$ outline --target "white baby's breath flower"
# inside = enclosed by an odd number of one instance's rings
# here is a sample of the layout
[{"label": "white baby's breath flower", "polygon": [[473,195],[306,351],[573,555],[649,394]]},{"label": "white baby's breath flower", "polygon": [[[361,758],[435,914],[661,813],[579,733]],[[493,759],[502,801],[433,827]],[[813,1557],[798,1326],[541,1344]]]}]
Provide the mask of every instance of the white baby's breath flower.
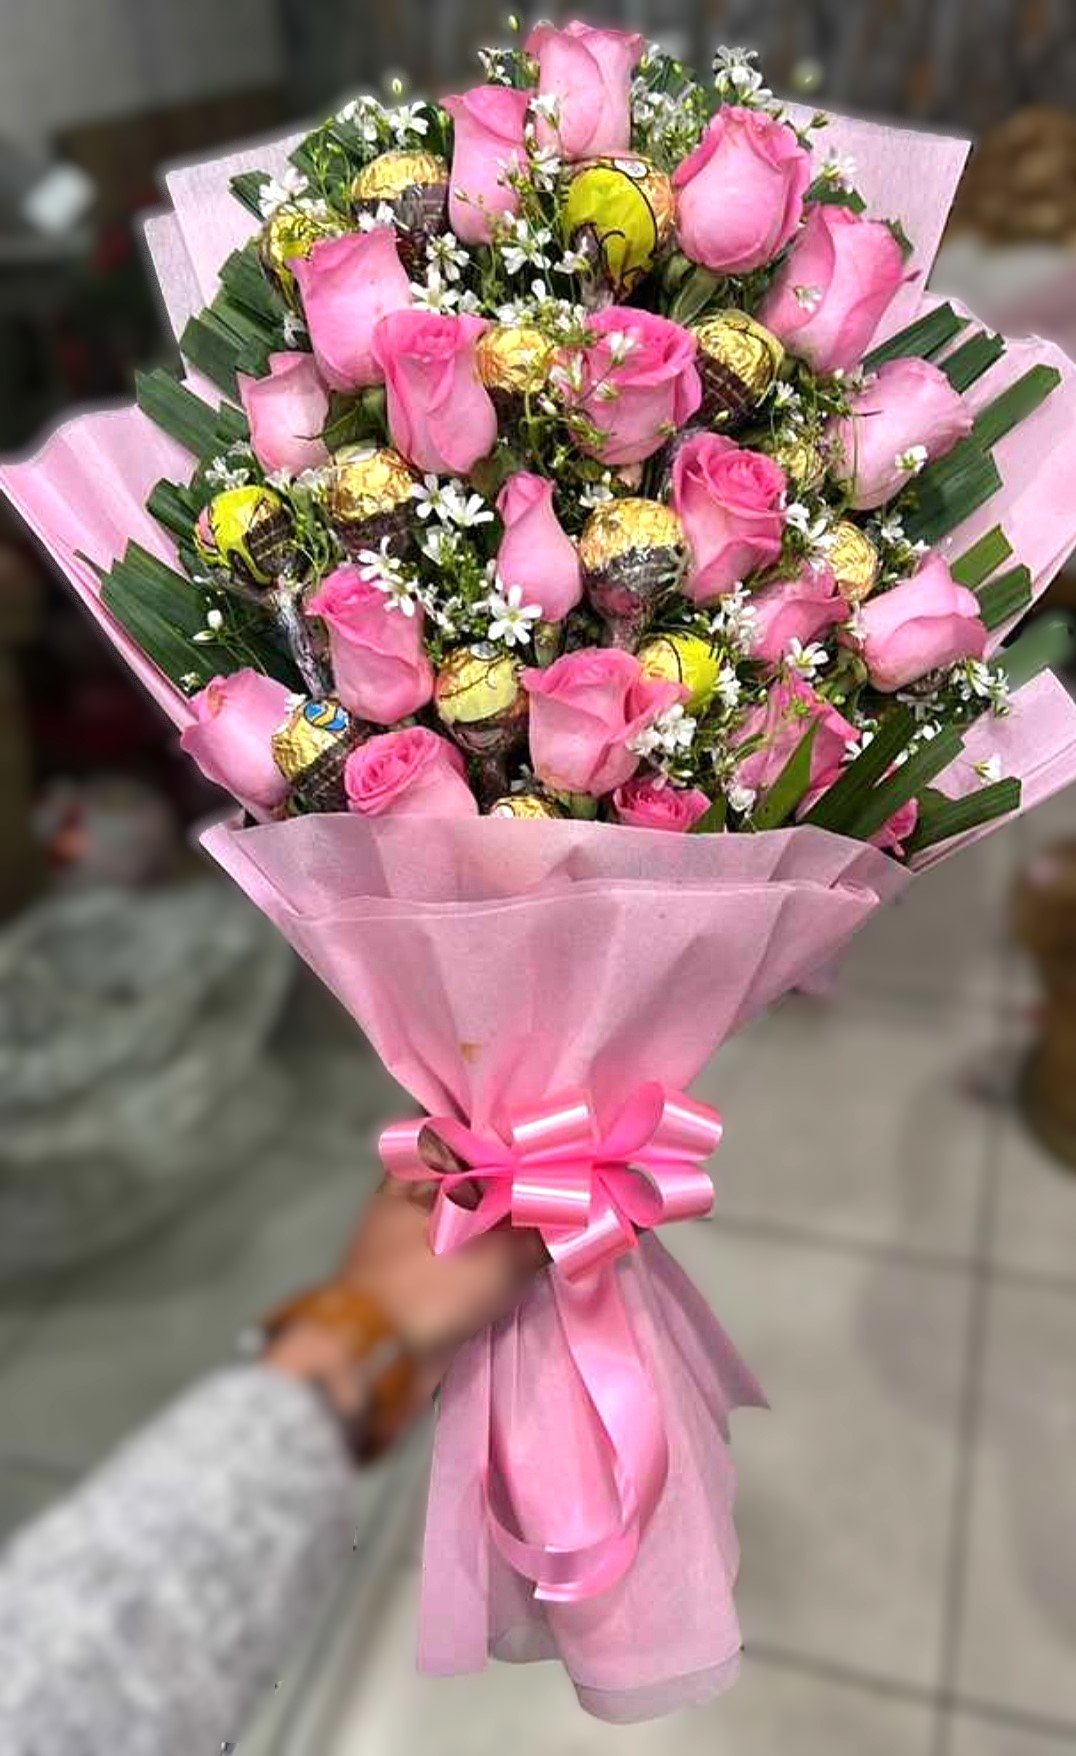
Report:
[{"label": "white baby's breath flower", "polygon": [[249,484],[251,478],[250,471],[244,467],[229,463],[225,457],[217,457],[205,469],[205,480],[220,489],[231,489]]},{"label": "white baby's breath flower", "polygon": [[615,497],[610,482],[612,478],[607,475],[603,480],[589,483],[581,490],[579,496],[580,504],[587,509],[594,509],[599,506],[607,503]]},{"label": "white baby's breath flower", "polygon": [[1000,782],[1003,777],[1002,763],[999,755],[995,753],[987,758],[974,764],[974,772],[983,783],[989,785],[994,785]]},{"label": "white baby's breath flower", "polygon": [[743,686],[732,663],[726,662],[721,665],[715,688],[715,699],[724,707],[730,711],[738,706],[743,692]]},{"label": "white baby's breath flower", "polygon": [[794,672],[809,681],[814,679],[828,662],[829,656],[825,647],[815,641],[806,645],[794,636],[790,641],[785,656],[785,663],[788,670]]},{"label": "white baby's breath flower", "polygon": [[557,127],[560,117],[560,98],[556,93],[541,94],[533,100],[531,106],[532,114],[546,121],[550,126]]},{"label": "white baby's breath flower", "polygon": [[289,349],[294,349],[298,343],[306,338],[308,332],[304,321],[298,314],[289,310],[285,314],[282,321],[282,333],[284,342]]},{"label": "white baby's breath flower", "polygon": [[429,132],[428,120],[423,113],[424,105],[419,103],[401,105],[387,113],[386,119],[391,133],[400,145],[405,145],[415,137],[424,138]]},{"label": "white baby's breath flower", "polygon": [[921,444],[917,444],[898,454],[894,460],[896,468],[903,473],[912,476],[918,475],[925,467],[929,459],[929,453],[927,447]]},{"label": "white baby's breath flower", "polygon": [[580,275],[588,272],[590,265],[589,259],[582,250],[567,250],[559,260],[553,264],[553,272],[567,275]]},{"label": "white baby's breath flower", "polygon": [[682,704],[674,704],[634,737],[627,745],[631,752],[643,758],[657,761],[672,759],[690,749],[697,729],[697,721],[685,712]]},{"label": "white baby's breath flower", "polygon": [[411,283],[412,302],[415,308],[442,314],[453,314],[461,305],[461,294],[458,288],[447,281],[436,266],[432,265],[428,267],[425,284]]},{"label": "white baby's breath flower", "polygon": [[615,368],[622,365],[637,346],[637,338],[628,331],[618,330],[612,330],[604,339],[608,350],[611,363]]},{"label": "white baby's breath flower", "polygon": [[360,550],[357,560],[360,576],[364,582],[370,583],[386,597],[387,608],[400,611],[406,617],[413,618],[417,609],[418,581],[390,551],[390,539],[385,537],[378,550]]},{"label": "white baby's breath flower", "polygon": [[823,180],[833,188],[844,190],[850,190],[854,184],[857,171],[856,161],[852,155],[832,149],[827,155],[821,173]]},{"label": "white baby's breath flower", "polygon": [[715,85],[720,93],[733,97],[744,105],[763,105],[772,98],[772,92],[764,85],[762,72],[755,66],[758,56],[755,50],[722,46],[715,55],[713,65]]},{"label": "white baby's breath flower", "polygon": [[448,231],[427,240],[426,248],[429,265],[437,269],[446,281],[455,282],[459,280],[461,271],[467,267],[469,260],[468,254],[452,231]]},{"label": "white baby's breath flower", "polygon": [[281,207],[297,200],[305,194],[309,186],[307,178],[295,167],[289,165],[276,177],[269,178],[261,188],[258,198],[259,208],[263,218],[268,219]]},{"label": "white baby's breath flower", "polygon": [[484,606],[490,612],[489,638],[496,642],[502,642],[512,648],[530,643],[534,624],[542,620],[541,606],[524,603],[522,589],[519,585],[505,586],[498,578],[496,588],[485,601]]},{"label": "white baby's breath flower", "polygon": [[366,233],[381,229],[395,230],[395,214],[391,205],[382,201],[373,209],[363,211],[358,217],[358,227],[361,232]]},{"label": "white baby's breath flower", "polygon": [[797,303],[804,311],[811,313],[815,311],[821,303],[823,295],[822,289],[816,285],[798,284],[792,290]]},{"label": "white baby's breath flower", "polygon": [[733,783],[727,789],[725,795],[730,809],[738,815],[749,817],[753,810],[757,800],[757,794],[755,790],[737,783]]}]

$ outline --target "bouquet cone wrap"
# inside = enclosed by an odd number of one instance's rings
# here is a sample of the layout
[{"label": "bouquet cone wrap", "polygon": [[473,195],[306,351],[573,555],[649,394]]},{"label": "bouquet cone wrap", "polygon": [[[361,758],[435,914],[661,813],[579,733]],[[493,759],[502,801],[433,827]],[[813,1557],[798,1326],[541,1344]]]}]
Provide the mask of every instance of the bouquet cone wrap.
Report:
[{"label": "bouquet cone wrap", "polygon": [[[570,1092],[587,1092],[600,1130],[608,1130],[642,1087],[682,1094],[726,1038],[834,957],[877,907],[899,895],[914,874],[873,847],[805,826],[762,834],[685,836],[576,821],[363,819],[332,815],[210,830],[205,847],[344,1003],[394,1076],[427,1114],[503,1139],[519,1117]],[[461,1351],[442,1390],[428,1517],[420,1653],[423,1667],[442,1674],[479,1668],[491,1654],[517,1661],[559,1655],[590,1711],[613,1722],[642,1718],[707,1698],[734,1679],[741,1642],[732,1596],[737,1563],[727,1417],[736,1406],[762,1404],[762,1393],[702,1300],[652,1233],[587,1276],[544,1275],[517,1313]],[[179,729],[191,722],[189,702],[143,655],[101,604],[95,568],[109,566],[132,538],[167,561],[172,547],[143,505],[157,478],[184,480],[188,459],[136,409],[86,415],[55,436],[36,459],[0,471],[5,490],[118,650]],[[1069,438],[1076,424],[1076,369],[1046,342],[1013,345],[999,370],[1011,379],[1040,361],[1062,371],[1060,390],[997,447],[1004,490],[944,544],[955,555],[1000,521],[1041,594],[1076,541]],[[967,153],[965,143],[835,117],[820,149],[852,154],[871,210],[900,219],[916,248],[878,341],[930,306],[925,283]],[[175,330],[213,296],[222,261],[257,229],[227,190],[229,176],[255,167],[279,173],[295,140],[171,173],[172,211],[150,220],[146,235]],[[1076,777],[1076,708],[1048,674],[1018,692],[1010,716],[973,727],[963,757],[938,783],[955,797],[972,788],[975,762],[996,754],[1024,787],[1025,810]],[[600,1593],[539,1592],[511,1551],[559,1555],[597,1550],[631,1523],[632,1562]],[[643,1436],[662,1464],[651,1490],[624,1477],[624,1451]],[[608,1375],[624,1394],[610,1427]],[[951,842],[924,855],[924,866],[954,850]],[[595,1400],[595,1351],[606,1377]]]}]

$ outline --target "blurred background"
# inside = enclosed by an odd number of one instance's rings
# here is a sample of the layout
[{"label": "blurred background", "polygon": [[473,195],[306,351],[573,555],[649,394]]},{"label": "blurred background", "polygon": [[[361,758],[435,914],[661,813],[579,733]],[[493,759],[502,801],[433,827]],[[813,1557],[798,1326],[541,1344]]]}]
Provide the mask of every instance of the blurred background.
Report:
[{"label": "blurred background", "polygon": [[[500,1671],[475,1681],[428,1685],[412,1675],[423,1447],[390,1463],[362,1493],[383,1510],[334,1602],[238,1748],[268,1756],[492,1756],[511,1737],[519,1756],[611,1750],[753,1756],[1058,1756],[1076,1746],[1076,800],[1067,795],[921,881],[907,903],[865,932],[828,996],[797,997],[728,1048],[703,1084],[726,1118],[717,1221],[673,1241],[767,1387],[775,1412],[739,1419],[746,1673],[735,1694],[702,1713],[619,1733],[584,1720],[558,1671]],[[212,878],[190,848],[189,830],[218,803],[3,507],[0,511],[0,1538],[67,1490],[119,1440],[230,1351],[233,1335],[274,1300],[328,1272],[373,1174],[370,1136],[400,1101],[355,1034],[247,904]],[[160,168],[312,117],[397,72],[422,91],[475,82],[473,47],[505,36],[498,6],[442,0],[6,0],[0,12],[0,453],[23,451],[77,404],[129,396],[134,369],[174,358],[140,244],[139,216],[159,202]],[[601,16],[644,30],[704,69],[719,41],[759,47],[775,89],[829,106],[975,135],[979,144],[933,282],[1011,330],[1037,329],[1076,350],[1076,15],[1071,0],[605,0]],[[1053,604],[1076,596],[1071,574],[1052,588]]]}]

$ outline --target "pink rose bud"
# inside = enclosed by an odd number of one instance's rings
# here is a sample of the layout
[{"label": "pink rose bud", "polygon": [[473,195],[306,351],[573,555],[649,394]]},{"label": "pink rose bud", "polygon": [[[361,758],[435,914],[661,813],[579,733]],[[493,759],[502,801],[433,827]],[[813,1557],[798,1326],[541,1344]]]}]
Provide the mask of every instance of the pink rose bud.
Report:
[{"label": "pink rose bud", "polygon": [[548,478],[521,471],[507,479],[496,504],[505,527],[497,559],[497,572],[506,587],[519,586],[524,603],[540,606],[543,620],[551,623],[560,622],[579,601],[582,591],[580,562],[576,546],[560,526],[553,507],[554,485]]},{"label": "pink rose bud", "polygon": [[908,357],[883,364],[867,387],[851,399],[851,415],[829,423],[828,434],[835,475],[843,476],[849,486],[851,507],[862,510],[878,508],[899,493],[923,464],[944,455],[973,429],[973,416],[963,396],[954,389],[943,371],[926,360]]},{"label": "pink rose bud", "polygon": [[531,93],[513,88],[487,85],[445,99],[443,106],[454,120],[454,149],[450,180],[449,213],[451,227],[460,240],[468,244],[490,243],[495,219],[514,215],[519,211],[520,197],[506,180],[506,173],[524,162],[524,133]]},{"label": "pink rose bud", "polygon": [[349,812],[365,816],[422,816],[434,819],[478,816],[478,803],[466,780],[463,759],[452,744],[425,727],[411,727],[374,736],[350,754],[344,770]]},{"label": "pink rose bud", "polygon": [[810,777],[813,786],[840,764],[847,748],[858,739],[856,729],[803,679],[793,674],[778,681],[765,702],[751,710],[740,724],[735,741],[736,745],[755,745],[737,767],[736,782],[761,796],[765,794],[780,776],[815,721],[818,727],[812,747]]},{"label": "pink rose bud", "polygon": [[676,454],[672,477],[672,502],[682,521],[693,560],[683,589],[697,603],[708,603],[758,571],[773,564],[781,554],[784,526],[783,501],[787,484],[784,472],[773,460],[737,445],[730,437],[703,432],[685,443]]},{"label": "pink rose bud", "polygon": [[527,38],[526,49],[539,63],[539,100],[549,99],[555,105],[552,119],[538,111],[538,141],[569,161],[604,155],[628,153],[631,146],[631,75],[646,49],[646,38],[637,33],[598,28],[574,21],[559,29],[550,24],[539,24]]},{"label": "pink rose bud", "polygon": [[793,352],[820,374],[855,368],[864,356],[881,320],[906,277],[905,252],[886,224],[868,219],[843,206],[822,204],[811,207],[806,221],[756,315]]},{"label": "pink rose bud", "polygon": [[321,435],[329,412],[329,398],[312,356],[303,352],[278,352],[269,356],[270,376],[259,378],[237,374],[241,401],[250,426],[252,447],[260,465],[267,472],[286,470],[296,474],[326,464],[330,455]]},{"label": "pink rose bud", "polygon": [[[581,355],[575,353],[558,370],[569,394],[604,437],[592,447],[583,446],[610,467],[619,468],[643,462],[695,413],[702,401],[702,387],[695,363],[697,344],[693,334],[668,320],[639,309],[613,306],[590,317],[587,328],[593,340]],[[570,375],[579,367],[582,380],[575,384]]]},{"label": "pink rose bud", "polygon": [[751,657],[760,662],[775,666],[788,652],[794,639],[805,647],[847,616],[848,607],[837,587],[833,572],[827,567],[805,565],[797,576],[760,589],[751,596],[750,606],[754,619],[754,631],[750,647]]},{"label": "pink rose bud", "polygon": [[273,759],[271,739],[285,722],[293,697],[285,685],[252,669],[245,669],[228,676],[217,677],[190,700],[196,720],[182,731],[180,742],[185,753],[192,756],[207,778],[256,811],[270,812],[282,804],[290,787]]},{"label": "pink rose bud", "polygon": [[633,779],[617,789],[612,798],[619,822],[632,827],[686,833],[710,810],[711,800],[699,789],[674,787],[651,774]]},{"label": "pink rose bud", "polygon": [[680,165],[672,178],[678,194],[678,231],[681,250],[691,259],[719,275],[742,275],[769,264],[792,238],[803,216],[805,194],[812,178],[810,155],[800,144],[792,128],[758,111],[726,106],[715,115],[698,147]]},{"label": "pink rose bud", "polygon": [[318,242],[307,259],[297,258],[293,263],[316,361],[323,379],[332,388],[345,393],[381,383],[384,374],[371,345],[377,325],[386,314],[411,305],[411,283],[398,255],[395,230],[381,226],[368,232],[351,234]]},{"label": "pink rose bud", "polygon": [[353,565],[343,565],[330,574],[306,606],[307,614],[322,618],[329,632],[335,691],[344,706],[361,719],[388,726],[417,712],[433,698],[434,674],[423,644],[423,614],[419,608],[412,616],[390,605],[388,598]]},{"label": "pink rose bud", "polygon": [[639,660],[623,650],[591,648],[569,653],[545,670],[525,670],[522,679],[530,697],[530,749],[533,768],[541,780],[555,790],[600,796],[619,788],[634,775],[642,758],[630,745],[665,711],[686,699],[688,691],[678,684],[646,678]]},{"label": "pink rose bud", "polygon": [[385,376],[389,426],[394,446],[421,472],[466,475],[492,448],[498,435],[495,406],[480,379],[476,362],[476,343],[488,325],[481,319],[468,315],[454,316],[409,309],[384,318],[374,336],[374,353]]},{"label": "pink rose bud", "polygon": [[[919,810],[918,802],[913,798],[899,809],[870,839],[873,845],[883,850],[899,855],[903,853],[904,844],[914,832],[918,822]],[[842,776],[844,769],[838,766],[822,776],[805,796],[797,811],[798,819],[807,816],[814,806]]]},{"label": "pink rose bud", "polygon": [[872,597],[859,609],[855,632],[849,638],[867,666],[872,685],[881,692],[892,694],[933,671],[945,668],[964,658],[982,659],[988,636],[976,594],[956,583],[944,559],[932,553],[910,579]]}]

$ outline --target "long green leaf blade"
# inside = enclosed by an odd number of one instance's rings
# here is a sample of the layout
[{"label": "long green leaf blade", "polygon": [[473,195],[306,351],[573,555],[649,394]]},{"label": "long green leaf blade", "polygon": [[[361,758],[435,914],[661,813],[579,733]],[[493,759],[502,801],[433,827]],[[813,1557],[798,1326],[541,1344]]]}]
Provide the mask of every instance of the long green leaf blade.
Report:
[{"label": "long green leaf blade", "polygon": [[1002,336],[991,333],[979,333],[966,341],[958,348],[938,363],[956,391],[963,393],[982,377],[1005,353],[1005,341]]},{"label": "long green leaf blade", "polygon": [[1000,525],[992,528],[967,551],[951,564],[951,572],[957,582],[971,589],[976,589],[996,571],[1013,553],[1012,547]]},{"label": "long green leaf blade", "polygon": [[215,440],[217,413],[176,379],[161,368],[151,372],[136,374],[136,398],[138,405],[150,419],[194,455],[200,456],[212,450]]},{"label": "long green leaf blade", "polygon": [[989,450],[1039,408],[1061,383],[1061,373],[1055,368],[1040,364],[1032,368],[983,410],[976,421],[973,436],[982,449]]},{"label": "long green leaf blade", "polygon": [[1011,690],[1015,692],[1044,670],[1063,667],[1076,657],[1076,617],[1060,612],[1053,612],[1036,618],[1020,636],[998,654],[998,663],[1007,676]]},{"label": "long green leaf blade", "polygon": [[949,727],[921,747],[875,788],[867,802],[852,821],[848,833],[859,839],[868,841],[883,828],[893,815],[911,800],[958,757],[964,745],[963,733],[955,727]]},{"label": "long green leaf blade", "polygon": [[805,818],[808,823],[838,832],[844,831],[869,797],[874,787],[910,743],[918,728],[918,722],[910,709],[902,707],[896,709],[886,718],[869,744],[846,768],[837,782],[823,795]]},{"label": "long green leaf blade", "polygon": [[988,629],[993,631],[1027,608],[1032,600],[1032,578],[1029,568],[1021,565],[999,575],[981,588],[978,594],[983,621]]},{"label": "long green leaf blade", "polygon": [[968,320],[959,316],[951,305],[946,304],[914,322],[868,354],[863,363],[867,370],[875,370],[881,365],[897,358],[928,358],[937,353],[956,337],[967,325]]},{"label": "long green leaf blade", "polygon": [[922,809],[919,823],[908,849],[912,857],[944,841],[950,840],[995,819],[1018,810],[1021,802],[1022,788],[1019,779],[1007,778],[957,800],[943,799],[941,795],[932,794],[930,807]]},{"label": "long green leaf blade", "polygon": [[819,723],[815,719],[753,814],[753,827],[760,831],[775,829],[788,822],[810,788],[812,753]]}]

